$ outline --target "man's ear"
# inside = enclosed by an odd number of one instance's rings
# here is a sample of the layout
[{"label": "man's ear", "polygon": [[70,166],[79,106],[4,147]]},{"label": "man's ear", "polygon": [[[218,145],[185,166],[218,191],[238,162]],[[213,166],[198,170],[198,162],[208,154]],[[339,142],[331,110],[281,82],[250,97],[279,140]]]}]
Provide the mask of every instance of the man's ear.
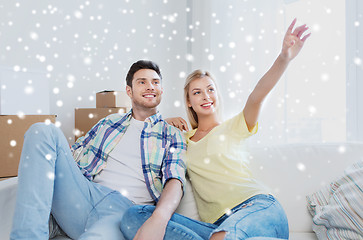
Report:
[{"label": "man's ear", "polygon": [[126,92],[129,97],[132,98],[132,88],[131,87],[127,85],[126,88]]}]

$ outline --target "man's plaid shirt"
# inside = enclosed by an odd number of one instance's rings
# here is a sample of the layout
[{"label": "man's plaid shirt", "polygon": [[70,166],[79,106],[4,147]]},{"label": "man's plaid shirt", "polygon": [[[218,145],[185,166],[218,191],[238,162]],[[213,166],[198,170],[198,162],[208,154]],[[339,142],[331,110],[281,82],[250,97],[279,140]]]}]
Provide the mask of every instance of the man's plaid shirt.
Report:
[{"label": "man's plaid shirt", "polygon": [[[174,178],[180,180],[184,187],[185,179],[186,166],[183,158],[186,150],[186,143],[183,134],[176,128],[168,124],[164,121],[158,112],[145,120],[140,141],[142,168],[148,190],[155,201],[157,202],[161,194],[164,185],[169,179]],[[107,159],[108,155],[118,143],[129,126],[132,115],[132,110],[125,114],[112,114],[100,120],[85,136],[78,139],[71,149],[75,160],[82,172],[89,180],[93,180],[94,176],[106,167]]]}]

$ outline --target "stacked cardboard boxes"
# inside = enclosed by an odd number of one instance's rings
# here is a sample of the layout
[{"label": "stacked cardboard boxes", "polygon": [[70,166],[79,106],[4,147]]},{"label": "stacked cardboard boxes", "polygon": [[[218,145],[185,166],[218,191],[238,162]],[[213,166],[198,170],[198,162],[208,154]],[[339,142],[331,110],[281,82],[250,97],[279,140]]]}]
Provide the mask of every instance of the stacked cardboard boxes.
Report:
[{"label": "stacked cardboard boxes", "polygon": [[126,93],[127,92],[115,91],[104,91],[96,93],[96,108],[114,108],[121,107],[130,109],[131,107],[131,101],[129,97]]},{"label": "stacked cardboard boxes", "polygon": [[56,115],[24,115],[20,116],[16,115],[0,115],[0,147],[1,151],[0,162],[0,178],[4,178],[17,176],[17,171],[23,144],[23,138],[25,133],[30,126],[35,123],[40,122],[51,123],[55,123]]},{"label": "stacked cardboard boxes", "polygon": [[104,91],[96,93],[96,108],[75,108],[75,140],[79,137],[85,135],[98,121],[107,116],[114,113],[125,113],[131,109],[131,101],[125,92],[115,91]]}]

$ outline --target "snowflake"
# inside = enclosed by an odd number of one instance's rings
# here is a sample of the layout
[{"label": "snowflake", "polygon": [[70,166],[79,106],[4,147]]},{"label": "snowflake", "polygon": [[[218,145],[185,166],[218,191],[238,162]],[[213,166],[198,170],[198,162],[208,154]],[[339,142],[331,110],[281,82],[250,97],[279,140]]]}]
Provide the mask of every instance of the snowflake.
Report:
[{"label": "snowflake", "polygon": [[342,154],[346,152],[346,147],[342,145],[338,147],[338,152]]},{"label": "snowflake", "polygon": [[237,72],[234,76],[234,78],[236,81],[240,81],[242,79],[242,75],[238,73]]},{"label": "snowflake", "polygon": [[181,102],[177,100],[177,101],[174,102],[174,106],[176,107],[180,107],[181,106]]},{"label": "snowflake", "polygon": [[20,70],[20,66],[17,65],[13,67],[13,69],[15,72],[19,72]]},{"label": "snowflake", "polygon": [[77,11],[74,12],[74,16],[78,19],[81,19],[83,16],[82,12],[77,10]]},{"label": "snowflake", "polygon": [[56,103],[56,104],[58,107],[62,107],[63,105],[63,101],[62,100],[58,100]]},{"label": "snowflake", "polygon": [[121,192],[122,195],[126,197],[129,195],[128,191],[126,189],[122,189]]},{"label": "snowflake", "polygon": [[31,95],[34,91],[34,88],[32,86],[29,86],[25,87],[24,91],[27,95]]},{"label": "snowflake", "polygon": [[358,57],[355,57],[354,59],[354,63],[358,66],[360,66],[362,63],[362,59]]},{"label": "snowflake", "polygon": [[73,133],[75,136],[80,136],[81,132],[79,129],[75,129],[74,128]]},{"label": "snowflake", "polygon": [[91,57],[86,57],[83,59],[83,63],[86,65],[91,65],[92,61]]},{"label": "snowflake", "polygon": [[10,142],[10,146],[15,147],[17,144],[16,140],[11,140]]},{"label": "snowflake", "polygon": [[327,82],[329,79],[329,74],[325,73],[324,72],[321,76],[321,80],[324,82]]},{"label": "snowflake", "polygon": [[233,213],[232,212],[231,209],[226,209],[225,212],[226,215],[229,216]]},{"label": "snowflake", "polygon": [[311,115],[316,113],[317,111],[316,107],[314,106],[309,106],[309,108],[308,109]]},{"label": "snowflake", "polygon": [[52,70],[53,72],[54,67],[51,65],[47,65],[46,69],[47,67],[47,71],[51,72]]},{"label": "snowflake", "polygon": [[60,121],[56,121],[55,124],[56,127],[60,128],[62,124],[61,123]]},{"label": "snowflake", "polygon": [[24,112],[20,111],[17,113],[17,115],[20,119],[24,119],[25,117],[25,116]]},{"label": "snowflake", "polygon": [[225,135],[221,134],[219,137],[219,139],[221,142],[225,141],[226,137]]},{"label": "snowflake", "polygon": [[254,66],[250,66],[249,69],[249,71],[252,72],[250,73],[255,72],[255,70],[256,70]]},{"label": "snowflake", "polygon": [[254,39],[252,35],[249,35],[245,37],[245,41],[248,43],[252,43]]},{"label": "snowflake", "polygon": [[55,178],[55,174],[53,172],[49,172],[48,171],[47,176],[50,180],[54,180]]},{"label": "snowflake", "polygon": [[312,27],[313,31],[318,32],[319,32],[321,28],[319,24],[314,24]]},{"label": "snowflake", "polygon": [[194,56],[192,54],[188,54],[186,55],[186,59],[188,62],[192,62],[194,60]]}]

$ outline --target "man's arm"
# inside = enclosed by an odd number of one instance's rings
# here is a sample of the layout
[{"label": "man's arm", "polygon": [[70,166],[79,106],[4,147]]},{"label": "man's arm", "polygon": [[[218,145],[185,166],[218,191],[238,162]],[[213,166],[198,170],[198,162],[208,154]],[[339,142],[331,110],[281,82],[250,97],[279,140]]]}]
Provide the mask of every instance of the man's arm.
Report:
[{"label": "man's arm", "polygon": [[167,224],[178,206],[183,195],[183,186],[185,179],[186,169],[186,165],[183,159],[186,151],[186,142],[183,133],[177,129],[171,126],[168,126],[168,131],[170,135],[170,143],[168,152],[163,160],[162,173],[163,173],[162,180],[164,187],[153,213],[149,219],[143,224],[136,234],[134,239],[149,239],[162,240],[164,237]]},{"label": "man's arm", "polygon": [[138,231],[133,240],[144,239],[162,240],[164,237],[167,224],[173,214],[178,206],[180,202],[181,198],[183,194],[182,187],[182,183],[177,179],[169,179],[164,188],[160,198],[153,213],[149,219],[144,223]]}]

